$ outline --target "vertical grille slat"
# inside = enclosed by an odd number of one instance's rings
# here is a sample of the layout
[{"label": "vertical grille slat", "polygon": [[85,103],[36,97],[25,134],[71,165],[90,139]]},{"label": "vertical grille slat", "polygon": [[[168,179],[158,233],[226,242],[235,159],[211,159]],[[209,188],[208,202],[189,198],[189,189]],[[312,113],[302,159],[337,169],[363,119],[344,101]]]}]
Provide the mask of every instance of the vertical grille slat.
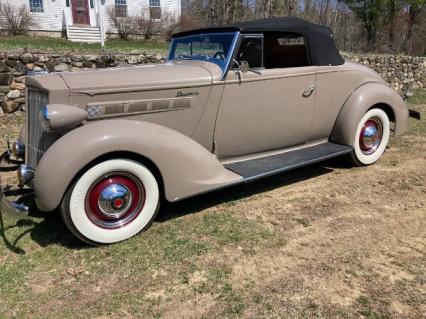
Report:
[{"label": "vertical grille slat", "polygon": [[27,122],[28,126],[27,133],[28,135],[26,149],[28,153],[27,160],[27,164],[36,169],[36,167],[43,154],[52,143],[51,139],[46,132],[45,133],[39,118],[40,111],[48,102],[48,93],[36,89],[28,88],[27,92],[28,96],[27,101],[27,115],[28,119]]}]

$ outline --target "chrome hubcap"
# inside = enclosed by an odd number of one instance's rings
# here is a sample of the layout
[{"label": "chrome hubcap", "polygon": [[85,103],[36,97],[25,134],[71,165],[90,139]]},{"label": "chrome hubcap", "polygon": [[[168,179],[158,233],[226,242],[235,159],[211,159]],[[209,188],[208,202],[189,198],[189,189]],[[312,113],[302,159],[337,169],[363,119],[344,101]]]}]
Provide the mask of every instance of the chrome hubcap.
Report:
[{"label": "chrome hubcap", "polygon": [[376,118],[371,118],[365,122],[362,129],[360,133],[359,140],[360,148],[363,153],[367,155],[374,153],[380,145],[382,139],[383,131],[382,125],[380,120]]},{"label": "chrome hubcap", "polygon": [[135,177],[129,174],[120,172],[105,176],[94,183],[88,192],[85,201],[86,214],[92,223],[102,228],[113,229],[123,227],[130,223],[139,215],[143,208],[145,201],[145,190],[142,183]]},{"label": "chrome hubcap", "polygon": [[132,198],[131,194],[129,189],[123,185],[119,184],[112,184],[103,189],[98,200],[98,205],[102,213],[106,215],[104,217],[116,219],[121,217],[123,213],[125,213],[131,204]]}]

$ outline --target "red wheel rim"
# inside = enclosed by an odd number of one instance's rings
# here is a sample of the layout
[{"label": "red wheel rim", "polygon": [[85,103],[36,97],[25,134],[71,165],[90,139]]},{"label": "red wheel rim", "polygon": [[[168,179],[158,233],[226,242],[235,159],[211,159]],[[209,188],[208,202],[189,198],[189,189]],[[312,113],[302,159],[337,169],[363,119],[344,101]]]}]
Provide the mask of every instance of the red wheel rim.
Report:
[{"label": "red wheel rim", "polygon": [[87,193],[85,200],[85,205],[86,215],[92,223],[99,227],[107,229],[115,229],[123,227],[129,224],[137,218],[143,209],[145,201],[145,190],[142,183],[134,176],[128,173],[116,172],[118,173],[109,174],[99,179],[92,185]]}]

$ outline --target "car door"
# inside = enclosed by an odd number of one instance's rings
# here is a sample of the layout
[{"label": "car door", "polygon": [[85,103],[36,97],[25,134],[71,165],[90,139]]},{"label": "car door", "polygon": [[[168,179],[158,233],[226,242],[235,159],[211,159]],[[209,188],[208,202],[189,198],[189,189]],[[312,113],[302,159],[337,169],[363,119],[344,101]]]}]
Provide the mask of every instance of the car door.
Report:
[{"label": "car door", "polygon": [[226,76],[224,89],[218,113],[214,138],[216,155],[221,158],[251,154],[284,148],[302,144],[309,140],[313,118],[315,87],[315,67],[311,66],[304,67],[261,68],[243,73],[231,69]]}]

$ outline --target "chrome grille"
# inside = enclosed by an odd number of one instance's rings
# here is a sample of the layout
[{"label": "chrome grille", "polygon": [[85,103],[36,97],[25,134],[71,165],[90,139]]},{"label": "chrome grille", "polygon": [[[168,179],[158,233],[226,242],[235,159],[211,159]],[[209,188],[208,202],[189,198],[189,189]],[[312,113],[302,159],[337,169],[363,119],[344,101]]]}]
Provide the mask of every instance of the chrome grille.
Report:
[{"label": "chrome grille", "polygon": [[39,118],[40,111],[48,102],[48,95],[46,92],[31,88],[27,88],[27,105],[26,110],[27,114],[27,143],[26,148],[27,164],[35,169],[42,156],[47,149],[54,141],[52,136],[44,131]]}]

